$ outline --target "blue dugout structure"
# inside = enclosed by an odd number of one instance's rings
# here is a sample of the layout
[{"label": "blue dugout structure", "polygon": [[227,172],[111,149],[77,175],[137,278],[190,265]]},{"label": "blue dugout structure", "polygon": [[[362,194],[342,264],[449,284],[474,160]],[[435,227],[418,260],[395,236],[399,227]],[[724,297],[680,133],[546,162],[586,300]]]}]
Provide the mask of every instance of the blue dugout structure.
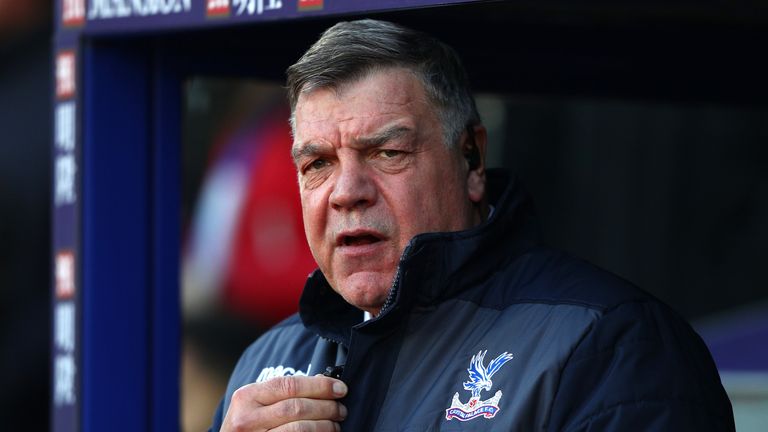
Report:
[{"label": "blue dugout structure", "polygon": [[181,188],[181,113],[184,80],[194,75],[249,76],[282,81],[283,72],[333,20],[373,15],[433,32],[461,51],[477,89],[501,92],[548,94],[580,94],[650,98],[765,103],[767,93],[762,52],[751,47],[765,47],[765,7],[724,2],[654,2],[546,1],[542,2],[426,0],[56,0],[55,7],[53,181],[53,255],[52,428],[56,431],[170,431],[179,429],[179,374],[180,330],[179,287]]}]

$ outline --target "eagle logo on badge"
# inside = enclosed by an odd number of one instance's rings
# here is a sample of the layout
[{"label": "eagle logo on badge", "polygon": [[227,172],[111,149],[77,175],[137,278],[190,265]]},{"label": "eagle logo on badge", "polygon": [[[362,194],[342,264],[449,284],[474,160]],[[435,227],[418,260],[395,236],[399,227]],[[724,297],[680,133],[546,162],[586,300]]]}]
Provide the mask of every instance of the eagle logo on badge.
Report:
[{"label": "eagle logo on badge", "polygon": [[482,391],[490,391],[493,385],[491,377],[505,364],[513,358],[513,354],[505,352],[489,362],[487,367],[484,366],[484,360],[487,350],[479,352],[472,357],[468,371],[470,380],[463,383],[463,388],[471,392],[472,396],[467,403],[462,403],[459,399],[459,392],[454,394],[450,408],[446,409],[446,420],[456,419],[460,421],[468,421],[481,416],[487,419],[493,418],[500,410],[498,405],[502,395],[501,390],[496,391],[494,397],[480,401]]}]

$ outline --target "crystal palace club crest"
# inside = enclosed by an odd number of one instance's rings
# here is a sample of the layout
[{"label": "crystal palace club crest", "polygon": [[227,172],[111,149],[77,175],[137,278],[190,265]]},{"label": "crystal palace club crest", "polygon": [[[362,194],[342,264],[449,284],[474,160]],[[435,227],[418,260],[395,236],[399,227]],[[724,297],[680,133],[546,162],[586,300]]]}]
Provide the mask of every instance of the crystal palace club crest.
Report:
[{"label": "crystal palace club crest", "polygon": [[485,400],[481,400],[481,394],[483,390],[490,391],[493,385],[491,378],[503,365],[513,358],[512,354],[505,352],[489,362],[486,368],[483,363],[487,350],[479,352],[472,357],[468,371],[470,380],[463,383],[463,388],[471,393],[471,397],[467,403],[462,403],[459,399],[459,392],[454,394],[450,408],[446,409],[446,420],[456,419],[460,421],[468,421],[481,416],[487,419],[493,418],[500,410],[499,403],[502,396],[501,390],[497,390],[494,396]]}]

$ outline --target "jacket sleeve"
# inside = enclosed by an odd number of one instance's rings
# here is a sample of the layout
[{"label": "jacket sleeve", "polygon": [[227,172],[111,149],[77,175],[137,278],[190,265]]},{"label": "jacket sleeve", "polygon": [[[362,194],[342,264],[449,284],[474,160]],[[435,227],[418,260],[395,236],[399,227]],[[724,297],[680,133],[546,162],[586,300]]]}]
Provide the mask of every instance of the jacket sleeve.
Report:
[{"label": "jacket sleeve", "polygon": [[720,381],[719,375],[709,352],[703,342],[687,323],[665,306],[654,300],[621,304],[605,312],[578,344],[565,364],[552,406],[547,430],[576,432],[599,431],[735,431],[731,405]]},{"label": "jacket sleeve", "polygon": [[224,414],[223,411],[224,401],[223,397],[218,405],[213,417],[212,424],[208,431],[209,432],[218,432],[221,428],[223,421]]}]

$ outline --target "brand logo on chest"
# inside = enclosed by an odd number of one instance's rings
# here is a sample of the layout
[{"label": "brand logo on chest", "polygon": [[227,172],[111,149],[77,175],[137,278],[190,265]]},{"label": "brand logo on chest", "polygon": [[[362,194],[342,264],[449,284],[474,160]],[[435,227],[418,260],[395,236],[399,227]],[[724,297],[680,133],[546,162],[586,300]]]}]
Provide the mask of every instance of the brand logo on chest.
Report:
[{"label": "brand logo on chest", "polygon": [[269,367],[263,368],[256,380],[256,382],[264,382],[270,380],[274,378],[285,376],[306,376],[310,373],[312,365],[310,363],[307,367],[306,371],[280,365],[273,367]]},{"label": "brand logo on chest", "polygon": [[470,380],[463,383],[463,388],[471,393],[471,397],[467,403],[461,403],[458,391],[454,394],[451,405],[446,411],[446,420],[468,421],[482,416],[487,419],[493,418],[500,411],[499,402],[502,396],[502,390],[497,390],[494,396],[485,400],[481,400],[481,391],[491,391],[493,384],[491,378],[506,363],[514,357],[511,353],[505,352],[489,362],[487,368],[483,363],[487,350],[479,352],[472,357],[468,371]]}]

